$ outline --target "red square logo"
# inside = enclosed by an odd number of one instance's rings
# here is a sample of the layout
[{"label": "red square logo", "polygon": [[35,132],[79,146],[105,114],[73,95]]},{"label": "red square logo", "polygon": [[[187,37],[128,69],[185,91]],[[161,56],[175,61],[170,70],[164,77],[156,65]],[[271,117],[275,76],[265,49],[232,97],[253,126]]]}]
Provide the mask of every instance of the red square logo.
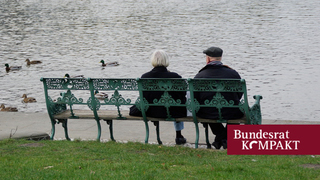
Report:
[{"label": "red square logo", "polygon": [[320,155],[320,125],[228,125],[228,155]]}]

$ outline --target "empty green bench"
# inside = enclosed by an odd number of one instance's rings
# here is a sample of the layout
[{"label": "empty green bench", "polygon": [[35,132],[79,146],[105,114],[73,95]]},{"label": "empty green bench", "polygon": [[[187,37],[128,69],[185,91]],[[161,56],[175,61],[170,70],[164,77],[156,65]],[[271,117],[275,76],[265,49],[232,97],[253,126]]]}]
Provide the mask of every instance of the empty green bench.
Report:
[{"label": "empty green bench", "polygon": [[[113,134],[113,121],[118,120],[132,120],[144,122],[146,132],[145,139],[145,143],[148,143],[149,135],[149,130],[148,121],[156,122],[163,121],[176,121],[193,122],[195,125],[195,136],[196,134],[195,146],[197,149],[199,138],[199,123],[215,123],[219,122],[224,123],[261,124],[261,115],[260,100],[263,96],[257,95],[253,96],[255,100],[254,104],[250,107],[248,101],[246,84],[244,79],[185,79],[163,78],[150,79],[136,78],[86,78],[40,78],[44,86],[44,91],[47,109],[52,125],[52,130],[50,138],[53,140],[55,133],[55,125],[61,122],[64,129],[66,139],[70,140],[68,133],[68,119],[93,119],[96,121],[98,130],[97,140],[100,140],[101,134],[101,127],[100,120],[104,120],[109,126],[110,136],[111,140],[115,141]],[[212,120],[197,117],[196,114],[200,107],[216,107],[219,111],[223,108],[238,108],[245,114],[244,118],[232,120],[224,119],[220,112],[219,119]],[[146,111],[151,106],[164,106],[167,110],[167,118],[158,118],[146,117]],[[176,106],[185,107],[192,115],[187,117],[179,118],[174,118],[170,117],[169,107]],[[228,101],[220,94],[224,92],[240,92],[244,94],[240,104],[234,105],[232,101]],[[206,101],[209,103],[201,104],[194,98],[194,92],[207,92],[205,91],[216,92],[216,95]],[[145,91],[159,91],[163,92],[162,98],[153,100],[153,103],[148,103],[141,94]],[[167,93],[171,91],[183,91],[189,94],[186,104],[182,104],[180,100],[174,99]],[[142,113],[142,117],[130,116],[128,109],[135,104]],[[96,91],[108,93],[108,97],[102,100],[95,96]],[[158,143],[162,144],[159,131],[159,123],[154,123],[156,127],[157,139]],[[208,136],[208,126],[204,126],[206,139],[207,147],[211,148]]]}]

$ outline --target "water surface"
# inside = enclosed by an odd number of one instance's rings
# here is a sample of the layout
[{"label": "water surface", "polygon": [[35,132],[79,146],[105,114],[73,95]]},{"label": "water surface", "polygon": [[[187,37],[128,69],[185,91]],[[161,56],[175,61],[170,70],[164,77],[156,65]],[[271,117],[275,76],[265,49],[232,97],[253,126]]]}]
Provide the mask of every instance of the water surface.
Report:
[{"label": "water surface", "polygon": [[[252,95],[259,94],[263,96],[261,103],[263,119],[292,120],[303,120],[320,121],[320,107],[318,103],[320,96],[319,78],[320,74],[319,50],[320,46],[320,3],[315,0],[300,1],[296,0],[229,0],[200,0],[196,1],[188,0],[168,0],[164,2],[159,0],[82,0],[78,1],[66,0],[0,0],[0,62],[3,66],[0,76],[0,102],[8,106],[15,106],[22,112],[46,112],[43,89],[40,77],[63,77],[66,72],[72,75],[82,74],[88,77],[139,77],[145,72],[152,68],[149,58],[154,49],[165,49],[170,55],[171,59],[169,70],[177,72],[185,78],[192,78],[205,64],[203,50],[211,46],[218,46],[224,49],[223,63],[230,66],[238,71],[242,78],[246,79],[248,88],[249,100],[253,103]],[[33,104],[25,104],[21,103],[23,93],[37,98],[38,102]],[[102,58],[106,61],[118,61],[120,66],[102,68],[99,62]],[[4,64],[23,66],[21,71],[6,73]],[[41,65],[26,66],[25,58],[44,61]]]}]

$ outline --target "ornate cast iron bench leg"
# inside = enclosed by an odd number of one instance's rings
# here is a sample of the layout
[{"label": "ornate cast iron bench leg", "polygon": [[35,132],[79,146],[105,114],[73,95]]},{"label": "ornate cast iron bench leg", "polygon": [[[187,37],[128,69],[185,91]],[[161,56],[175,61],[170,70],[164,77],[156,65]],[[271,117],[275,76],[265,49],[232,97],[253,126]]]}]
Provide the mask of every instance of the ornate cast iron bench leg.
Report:
[{"label": "ornate cast iron bench leg", "polygon": [[195,123],[196,133],[195,147],[196,148],[198,148],[199,136],[199,130],[198,123]]},{"label": "ornate cast iron bench leg", "polygon": [[156,131],[158,144],[160,144],[161,146],[162,142],[160,139],[159,125],[160,124],[159,121],[155,121],[153,122],[156,127]]},{"label": "ornate cast iron bench leg", "polygon": [[145,143],[147,144],[148,143],[149,135],[149,130],[148,121],[146,120],[144,120],[146,131]]},{"label": "ornate cast iron bench leg", "polygon": [[203,123],[203,125],[205,129],[205,135],[207,147],[207,149],[211,149],[211,145],[209,139],[209,132],[208,123]]},{"label": "ornate cast iron bench leg", "polygon": [[51,119],[51,124],[52,126],[50,139],[53,140],[54,139],[55,131],[55,125],[57,122],[53,119]]},{"label": "ornate cast iron bench leg", "polygon": [[97,124],[98,130],[97,141],[100,141],[101,135],[101,127],[100,120],[99,119],[95,119]]},{"label": "ornate cast iron bench leg", "polygon": [[109,126],[110,137],[112,141],[117,141],[114,139],[113,132],[113,121],[111,120],[105,120],[106,122]]},{"label": "ornate cast iron bench leg", "polygon": [[67,125],[68,119],[58,119],[59,123],[61,122],[62,124],[63,129],[64,127],[65,136],[67,140],[71,140],[70,139],[68,135],[68,130]]}]

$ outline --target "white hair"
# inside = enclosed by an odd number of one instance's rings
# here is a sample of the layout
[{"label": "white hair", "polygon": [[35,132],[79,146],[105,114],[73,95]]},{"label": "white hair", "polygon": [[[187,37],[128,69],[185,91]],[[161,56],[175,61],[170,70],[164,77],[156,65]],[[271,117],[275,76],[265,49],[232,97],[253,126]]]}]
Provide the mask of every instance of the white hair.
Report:
[{"label": "white hair", "polygon": [[154,67],[161,66],[168,67],[169,65],[169,57],[167,53],[165,51],[161,50],[155,50],[151,56],[151,63],[153,66]]}]

